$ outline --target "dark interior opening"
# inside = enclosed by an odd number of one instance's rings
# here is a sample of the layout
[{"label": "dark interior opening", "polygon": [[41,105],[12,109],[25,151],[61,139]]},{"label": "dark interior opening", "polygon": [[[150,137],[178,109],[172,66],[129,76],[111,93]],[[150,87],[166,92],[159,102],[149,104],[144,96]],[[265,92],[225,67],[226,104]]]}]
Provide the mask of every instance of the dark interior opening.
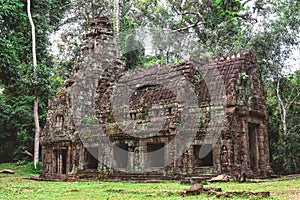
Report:
[{"label": "dark interior opening", "polygon": [[194,166],[199,167],[209,166],[213,166],[213,159],[212,144],[205,144],[201,145],[195,145],[193,146],[194,160]]},{"label": "dark interior opening", "polygon": [[248,123],[248,129],[249,139],[249,143],[250,161],[250,166],[252,170],[256,170],[257,168],[257,146],[257,136],[259,125],[257,124]]},{"label": "dark interior opening", "polygon": [[114,147],[113,151],[115,163],[115,167],[120,168],[127,168],[128,160],[128,145],[126,144],[116,144]]},{"label": "dark interior opening", "polygon": [[169,107],[168,110],[168,114],[169,116],[172,115],[172,107]]},{"label": "dark interior opening", "polygon": [[164,165],[164,143],[148,143],[147,146],[147,150],[149,157],[149,166],[152,167],[163,167]]},{"label": "dark interior opening", "polygon": [[87,148],[86,151],[87,156],[86,157],[86,167],[84,168],[89,169],[98,169],[98,147],[90,147],[92,148]]},{"label": "dark interior opening", "polygon": [[55,161],[55,172],[58,174],[66,174],[67,172],[67,149],[56,149],[55,151],[54,149]]}]

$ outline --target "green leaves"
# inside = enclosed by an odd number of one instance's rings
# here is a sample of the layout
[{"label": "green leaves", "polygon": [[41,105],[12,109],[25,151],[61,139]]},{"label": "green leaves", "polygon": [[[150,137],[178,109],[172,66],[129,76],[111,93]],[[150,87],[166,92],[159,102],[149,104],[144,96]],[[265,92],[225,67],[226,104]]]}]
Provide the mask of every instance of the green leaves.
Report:
[{"label": "green leaves", "polygon": [[26,12],[26,1],[12,0],[0,0],[0,83],[3,88],[0,94],[0,134],[1,138],[0,143],[0,162],[6,157],[6,161],[10,161],[14,158],[13,152],[17,153],[24,148],[31,151],[34,142],[32,142],[34,129],[33,111],[33,88],[37,86],[39,88],[40,98],[39,110],[41,118],[42,124],[44,123],[47,111],[47,102],[54,89],[53,85],[57,86],[57,83],[53,84],[51,82],[52,75],[55,74],[51,58],[48,53],[48,33],[57,28],[58,24],[64,13],[63,10],[69,7],[65,6],[69,1],[65,0],[56,0],[32,1],[32,12],[36,28],[37,38],[38,76],[37,80],[33,78],[33,72],[31,46],[31,30],[28,18]]},{"label": "green leaves", "polygon": [[[299,157],[297,156],[300,148],[299,141],[299,137],[300,133],[299,131],[300,111],[299,113],[300,108],[299,104],[300,100],[300,71],[296,71],[295,73],[286,76],[278,80],[274,80],[274,86],[270,86],[267,91],[268,95],[268,99],[267,103],[269,108],[270,119],[269,128],[269,135],[272,153],[272,166],[276,173],[283,174],[295,173],[299,173],[300,161]],[[283,108],[286,112],[286,117],[284,122],[282,116]],[[285,123],[287,127],[287,132],[285,133],[283,129],[283,124]],[[277,88],[279,94],[281,99],[278,99],[277,94]],[[279,80],[279,83],[275,82]]]},{"label": "green leaves", "polygon": [[25,5],[18,0],[0,0],[0,14],[2,17],[5,16],[9,16],[13,14],[14,12],[19,11],[20,11],[24,6]]}]

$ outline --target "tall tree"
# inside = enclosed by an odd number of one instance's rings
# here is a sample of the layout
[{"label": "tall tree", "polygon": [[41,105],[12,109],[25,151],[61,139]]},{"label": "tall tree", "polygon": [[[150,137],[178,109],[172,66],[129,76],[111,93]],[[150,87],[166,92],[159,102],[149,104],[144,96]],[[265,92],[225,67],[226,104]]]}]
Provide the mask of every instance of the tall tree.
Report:
[{"label": "tall tree", "polygon": [[300,149],[299,141],[300,141],[299,123],[300,89],[300,71],[296,71],[296,72],[276,80],[273,80],[273,86],[268,89],[268,104],[270,111],[270,120],[272,123],[269,128],[270,134],[270,138],[272,161],[272,166],[274,170],[278,173],[288,174],[291,173],[299,173],[300,162],[300,158],[298,157],[298,153]]},{"label": "tall tree", "polygon": [[[38,90],[37,85],[34,89],[34,118],[35,128],[34,147],[34,166],[36,169],[39,159],[39,143],[40,127],[39,123],[38,104]],[[35,29],[35,25],[32,18],[31,11],[31,1],[29,0],[27,0],[27,12],[29,20],[31,26],[32,40],[32,51],[33,67],[34,72],[33,74],[35,82],[37,79],[37,66],[36,47],[36,42]]]},{"label": "tall tree", "polygon": [[270,111],[270,120],[271,120],[269,136],[270,137],[272,166],[276,173],[300,173],[295,166],[299,166],[300,162],[296,159],[298,156],[295,150],[300,148],[299,143],[295,142],[300,139],[296,137],[297,133],[297,128],[300,122],[296,123],[298,118],[295,114],[299,100],[299,84],[295,84],[299,78],[299,72],[289,75],[292,67],[295,70],[297,63],[292,61],[293,57],[293,51],[299,47],[300,41],[300,2],[291,0],[279,0],[277,1],[271,1],[260,7],[261,13],[264,17],[261,21],[261,26],[255,31],[247,38],[246,46],[251,47],[254,51],[258,58],[260,69],[263,73],[265,79],[264,83],[268,94],[268,104]]},{"label": "tall tree", "polygon": [[36,30],[36,56],[38,61],[36,71],[36,80],[34,77],[34,71],[32,61],[32,42],[31,27],[28,21],[27,8],[27,1],[13,0],[0,0],[0,83],[1,87],[0,116],[0,138],[0,162],[14,161],[25,157],[20,153],[25,150],[33,152],[34,137],[32,133],[35,131],[35,125],[33,119],[32,105],[34,104],[34,87],[39,88],[39,119],[42,127],[45,122],[47,111],[47,102],[57,85],[55,68],[53,68],[52,59],[48,53],[48,34],[58,29],[58,24],[69,4],[69,0],[47,0],[43,1],[31,0],[31,8],[32,16]]}]

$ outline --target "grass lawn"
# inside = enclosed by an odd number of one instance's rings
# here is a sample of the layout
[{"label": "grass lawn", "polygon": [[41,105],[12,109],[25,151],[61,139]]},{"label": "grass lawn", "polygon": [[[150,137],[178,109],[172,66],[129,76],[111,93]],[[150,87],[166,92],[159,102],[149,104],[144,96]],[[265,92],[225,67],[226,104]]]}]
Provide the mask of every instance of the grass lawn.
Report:
[{"label": "grass lawn", "polygon": [[[15,171],[15,174],[0,174],[0,199],[30,199],[34,200],[39,199],[114,199],[182,199],[217,199],[216,197],[203,195],[183,197],[178,194],[191,186],[189,185],[183,185],[176,181],[172,182],[154,183],[124,182],[102,182],[98,181],[82,182],[40,182],[28,180],[28,177],[38,175],[33,172],[31,163],[17,166],[13,164],[0,164],[0,169],[11,169]],[[246,191],[257,192],[268,191],[272,194],[266,199],[300,199],[300,178],[281,181],[274,180],[265,182],[255,183],[243,183],[241,184],[232,182],[226,183],[208,183],[204,186],[210,186],[221,187],[223,192],[236,191]],[[237,196],[230,199],[241,199],[242,197]],[[244,199],[256,199],[252,196]]]}]

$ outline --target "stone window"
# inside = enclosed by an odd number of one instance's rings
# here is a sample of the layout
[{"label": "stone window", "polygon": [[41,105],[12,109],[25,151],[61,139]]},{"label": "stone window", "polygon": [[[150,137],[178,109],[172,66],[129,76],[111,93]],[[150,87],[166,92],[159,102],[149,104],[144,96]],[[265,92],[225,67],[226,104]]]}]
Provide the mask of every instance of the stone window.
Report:
[{"label": "stone window", "polygon": [[204,144],[202,145],[195,145],[193,146],[194,162],[194,166],[198,167],[213,166],[213,159],[212,144]]},{"label": "stone window", "polygon": [[67,149],[55,149],[54,152],[55,163],[54,170],[55,168],[55,173],[60,174],[66,174],[67,172]]},{"label": "stone window", "polygon": [[130,119],[132,120],[136,120],[137,118],[137,113],[130,113]]},{"label": "stone window", "polygon": [[148,159],[148,166],[153,167],[163,167],[164,165],[164,143],[148,143],[147,146],[147,152],[149,156]]}]

